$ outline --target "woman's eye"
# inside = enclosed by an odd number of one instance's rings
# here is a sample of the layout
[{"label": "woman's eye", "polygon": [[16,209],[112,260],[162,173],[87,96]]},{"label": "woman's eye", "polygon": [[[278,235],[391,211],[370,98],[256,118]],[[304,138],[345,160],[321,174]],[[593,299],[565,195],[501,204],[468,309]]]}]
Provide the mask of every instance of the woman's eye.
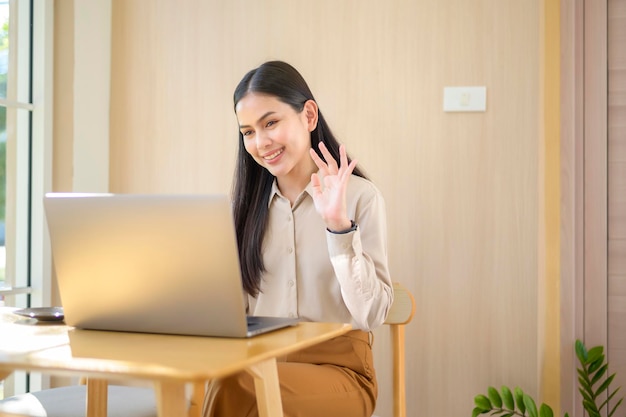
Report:
[{"label": "woman's eye", "polygon": [[247,131],[242,132],[242,134],[244,137],[249,136],[253,133],[251,130],[247,130]]},{"label": "woman's eye", "polygon": [[266,125],[266,127],[270,127],[276,123],[276,121],[270,120],[272,121],[268,121]]}]

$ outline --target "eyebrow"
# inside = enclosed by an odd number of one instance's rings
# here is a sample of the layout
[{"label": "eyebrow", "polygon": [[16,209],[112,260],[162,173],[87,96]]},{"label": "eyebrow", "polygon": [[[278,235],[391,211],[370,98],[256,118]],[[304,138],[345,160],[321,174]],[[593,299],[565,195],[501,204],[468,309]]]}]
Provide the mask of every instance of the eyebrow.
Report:
[{"label": "eyebrow", "polygon": [[[261,116],[257,121],[257,123],[265,119],[269,116],[277,112],[273,111],[268,111],[268,112]],[[252,127],[249,125],[239,125],[240,129]]]}]

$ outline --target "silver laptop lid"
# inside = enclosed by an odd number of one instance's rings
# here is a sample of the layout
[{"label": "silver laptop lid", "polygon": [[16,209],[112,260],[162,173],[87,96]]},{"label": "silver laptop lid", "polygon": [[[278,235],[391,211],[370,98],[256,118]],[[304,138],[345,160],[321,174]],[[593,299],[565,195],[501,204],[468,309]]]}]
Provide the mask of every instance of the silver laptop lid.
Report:
[{"label": "silver laptop lid", "polygon": [[225,195],[154,195],[50,193],[45,196],[44,203],[51,241],[53,259],[67,325],[91,329],[212,336],[245,337],[247,331],[244,296],[240,276],[236,239],[229,200]]}]

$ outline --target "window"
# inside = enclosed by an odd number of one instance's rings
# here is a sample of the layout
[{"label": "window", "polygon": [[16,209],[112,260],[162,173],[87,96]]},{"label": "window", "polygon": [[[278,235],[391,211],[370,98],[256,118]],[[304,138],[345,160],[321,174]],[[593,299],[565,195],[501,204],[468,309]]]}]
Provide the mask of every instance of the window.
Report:
[{"label": "window", "polygon": [[[6,141],[7,137],[6,126],[6,106],[0,107],[0,288],[6,287],[6,258],[5,235],[5,229],[6,217],[5,213],[6,201]],[[9,19],[10,11],[8,1],[2,1],[0,4],[0,98],[7,98],[7,86],[9,30]],[[0,307],[4,302],[2,294],[0,294]]]},{"label": "window", "polygon": [[[44,192],[50,189],[51,155],[51,117],[52,65],[51,58],[53,5],[45,0],[0,0],[0,306],[20,307],[39,306],[49,303],[50,295],[47,289],[50,278],[50,263],[41,200]],[[39,388],[41,384],[41,376],[17,373],[0,384],[0,397]]]},{"label": "window", "polygon": [[0,294],[3,298],[2,303],[11,306],[27,306],[29,301],[29,280],[27,268],[27,248],[25,238],[29,233],[23,229],[28,226],[28,216],[23,209],[28,208],[27,191],[30,187],[29,155],[31,142],[30,131],[30,111],[32,107],[30,103],[30,90],[31,78],[29,61],[30,57],[30,30],[26,31],[20,30],[25,19],[22,15],[22,10],[17,11],[16,4],[8,1],[1,1],[0,6],[0,84],[0,168],[0,254],[0,284],[4,290]]}]

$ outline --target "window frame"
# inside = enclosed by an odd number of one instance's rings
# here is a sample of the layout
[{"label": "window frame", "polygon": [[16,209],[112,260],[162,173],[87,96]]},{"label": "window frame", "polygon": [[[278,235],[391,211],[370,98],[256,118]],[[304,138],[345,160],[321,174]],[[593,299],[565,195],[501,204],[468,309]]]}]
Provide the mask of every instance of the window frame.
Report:
[{"label": "window frame", "polygon": [[[6,245],[7,249],[6,281],[11,287],[0,290],[0,294],[11,300],[18,300],[14,295],[27,294],[25,301],[20,300],[17,306],[28,307],[49,305],[51,301],[51,252],[43,208],[43,195],[52,189],[52,140],[53,44],[54,2],[46,0],[10,0],[10,28],[9,75],[6,99],[0,99],[0,106],[7,107],[7,132],[11,131],[11,151],[9,151],[9,135],[7,139],[7,176]],[[4,392],[7,396],[41,389],[49,385],[49,378],[37,373],[15,373],[12,380],[5,380]]]}]

